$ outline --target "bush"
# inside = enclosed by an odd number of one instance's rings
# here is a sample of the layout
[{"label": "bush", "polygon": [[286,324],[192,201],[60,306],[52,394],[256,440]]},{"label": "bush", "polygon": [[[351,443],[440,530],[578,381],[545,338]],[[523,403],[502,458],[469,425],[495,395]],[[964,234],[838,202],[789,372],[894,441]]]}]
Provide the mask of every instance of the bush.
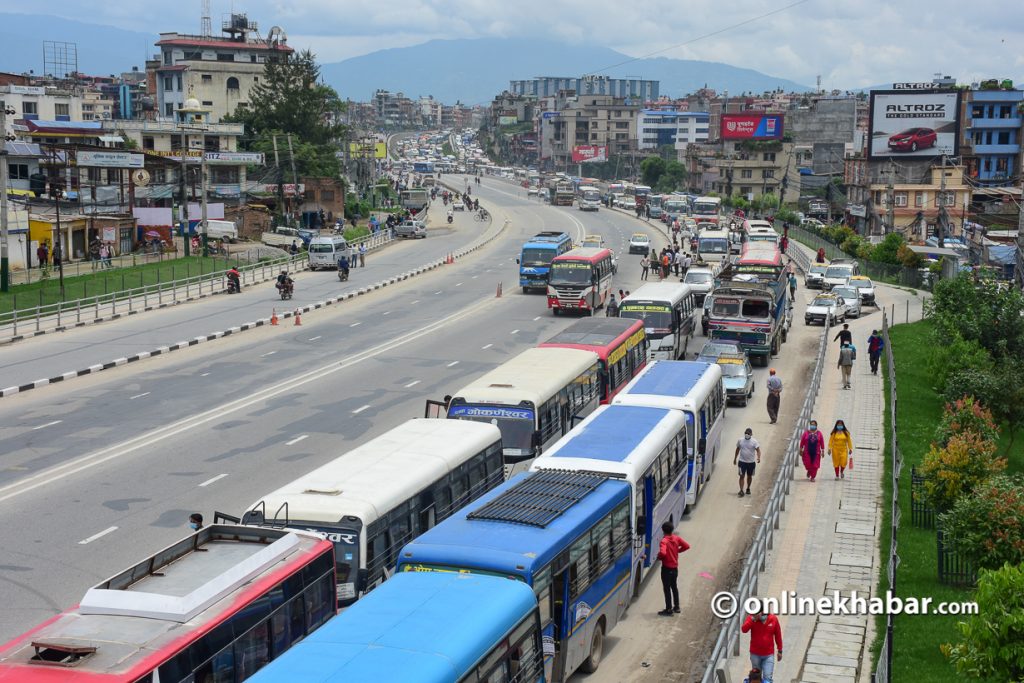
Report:
[{"label": "bush", "polygon": [[953,370],[945,379],[943,392],[945,400],[950,403],[967,397],[972,398],[985,405],[999,405],[1004,400],[1002,383],[998,377],[989,369],[974,367],[967,367]]},{"label": "bush", "polygon": [[[977,341],[964,339],[956,330],[943,330],[941,325],[937,324],[934,334],[934,342],[929,361],[929,371],[935,380],[935,387],[939,393],[946,393],[949,377],[960,371],[970,370],[988,373],[993,369],[993,363],[989,354]],[[995,405],[987,394],[985,397],[974,395],[986,405]],[[965,394],[952,395],[951,400],[962,398]]]},{"label": "bush", "polygon": [[996,444],[981,437],[974,432],[953,435],[945,446],[932,445],[928,453],[924,457],[920,468],[924,477],[924,488],[927,501],[937,512],[944,512],[950,509],[961,496],[976,489],[994,475],[1005,469],[1007,460],[995,457]]},{"label": "bush", "polygon": [[955,644],[943,644],[941,649],[954,665],[958,673],[969,677],[997,681],[1024,681],[1024,567],[1006,565],[997,570],[982,572],[974,598],[979,612],[956,624],[962,640]]},{"label": "bush", "polygon": [[940,424],[936,431],[935,442],[944,447],[953,436],[970,432],[976,434],[986,441],[997,442],[999,435],[999,430],[993,418],[992,413],[979,402],[969,396],[961,398],[946,404]]},{"label": "bush", "polygon": [[992,478],[957,500],[950,511],[941,516],[942,527],[954,540],[959,551],[970,558],[978,569],[996,569],[1005,563],[1018,564],[1024,563],[1024,484],[1019,477],[1000,475]]}]

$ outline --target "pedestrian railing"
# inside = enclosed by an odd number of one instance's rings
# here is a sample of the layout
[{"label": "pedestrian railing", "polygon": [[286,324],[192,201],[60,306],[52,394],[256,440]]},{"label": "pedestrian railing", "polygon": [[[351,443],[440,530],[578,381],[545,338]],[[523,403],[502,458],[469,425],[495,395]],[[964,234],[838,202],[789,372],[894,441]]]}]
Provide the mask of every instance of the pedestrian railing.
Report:
[{"label": "pedestrian railing", "polygon": [[935,511],[927,501],[924,488],[925,477],[917,472],[916,467],[912,467],[911,472],[911,508],[912,526],[920,528],[935,528]]},{"label": "pedestrian railing", "polygon": [[937,565],[939,582],[945,585],[960,587],[974,587],[977,582],[977,570],[973,562],[958,549],[955,539],[945,534],[940,523],[936,525],[937,538]]},{"label": "pedestrian railing", "polygon": [[710,683],[717,680],[718,673],[729,656],[740,656],[740,629],[745,615],[742,606],[747,599],[757,595],[760,575],[766,568],[768,552],[773,548],[775,534],[780,525],[780,520],[793,479],[793,473],[799,458],[800,439],[803,427],[811,420],[824,368],[829,328],[827,322],[820,339],[815,363],[810,382],[799,416],[784,453],[782,463],[775,478],[765,511],[746,556],[738,583],[732,592],[735,598],[736,612],[733,616],[722,621],[718,635],[703,674],[702,683]]}]

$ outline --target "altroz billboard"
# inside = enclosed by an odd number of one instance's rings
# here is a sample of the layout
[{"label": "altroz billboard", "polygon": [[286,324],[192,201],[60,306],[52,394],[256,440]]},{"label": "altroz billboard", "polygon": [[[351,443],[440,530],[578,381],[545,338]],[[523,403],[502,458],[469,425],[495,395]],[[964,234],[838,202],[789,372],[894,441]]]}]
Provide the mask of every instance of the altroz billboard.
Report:
[{"label": "altroz billboard", "polygon": [[871,91],[868,157],[872,159],[891,158],[924,158],[958,154],[960,129],[960,92],[956,91]]}]

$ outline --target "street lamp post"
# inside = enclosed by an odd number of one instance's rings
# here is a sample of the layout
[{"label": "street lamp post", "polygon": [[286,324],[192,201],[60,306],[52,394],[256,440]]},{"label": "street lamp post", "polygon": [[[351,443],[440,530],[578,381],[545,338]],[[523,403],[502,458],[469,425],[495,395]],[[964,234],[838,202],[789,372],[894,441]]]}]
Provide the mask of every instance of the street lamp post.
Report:
[{"label": "street lamp post", "polygon": [[3,105],[0,109],[0,292],[8,293],[10,286],[10,272],[8,247],[8,216],[7,195],[8,169],[7,152],[5,147],[7,139],[6,126],[6,116],[15,114],[15,109]]},{"label": "street lamp post", "polygon": [[54,255],[57,261],[59,276],[59,283],[61,298],[62,302],[65,297],[65,293],[63,275],[63,263],[65,258],[60,220],[60,200],[64,194],[63,189],[59,186],[52,189],[52,193],[55,202],[56,218],[56,236],[54,244]]}]

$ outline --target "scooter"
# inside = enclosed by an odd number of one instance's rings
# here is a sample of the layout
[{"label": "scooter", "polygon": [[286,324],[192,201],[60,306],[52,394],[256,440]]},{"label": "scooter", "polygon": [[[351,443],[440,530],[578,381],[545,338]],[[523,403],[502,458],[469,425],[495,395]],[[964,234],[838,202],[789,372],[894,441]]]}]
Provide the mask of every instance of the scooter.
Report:
[{"label": "scooter", "polygon": [[343,282],[348,281],[349,277],[349,268],[339,268],[338,273],[339,280]]},{"label": "scooter", "polygon": [[278,285],[281,300],[288,300],[292,298],[294,286],[291,282],[286,282]]}]

